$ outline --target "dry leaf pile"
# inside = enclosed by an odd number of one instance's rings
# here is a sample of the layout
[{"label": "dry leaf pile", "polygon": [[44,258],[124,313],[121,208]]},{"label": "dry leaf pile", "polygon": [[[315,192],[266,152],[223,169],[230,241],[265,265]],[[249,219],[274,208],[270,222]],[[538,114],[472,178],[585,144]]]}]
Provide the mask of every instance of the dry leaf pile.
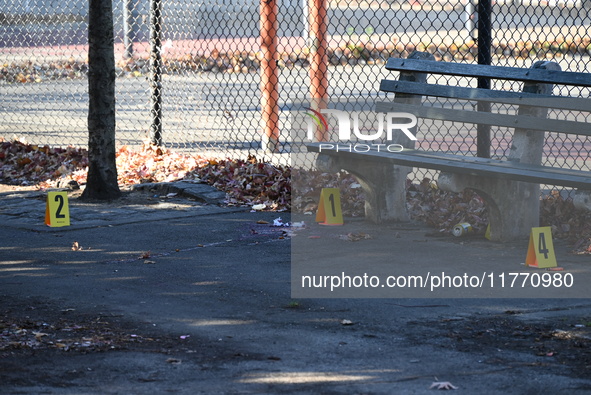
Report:
[{"label": "dry leaf pile", "polygon": [[46,145],[42,146],[28,144],[20,141],[4,141],[0,137],[0,182],[17,185],[34,185],[49,180],[57,180],[61,177],[74,173],[75,171],[88,166],[88,155],[85,149],[72,147],[62,148],[53,148]]},{"label": "dry leaf pile", "polygon": [[[413,183],[408,179],[407,201],[410,215],[413,220],[424,222],[441,233],[448,235],[456,224],[464,222],[470,223],[476,234],[484,234],[488,223],[488,214],[484,200],[476,193],[470,190],[459,193],[448,192],[438,189],[436,183],[427,178],[419,183]],[[364,216],[364,198],[362,188],[354,177],[346,173],[332,174],[315,171],[307,171],[293,170],[293,193],[292,200],[293,210],[297,212],[315,212],[321,188],[339,188],[341,195],[341,203],[344,216]],[[540,222],[541,226],[551,226],[553,237],[566,240],[573,245],[573,252],[579,254],[591,254],[591,213],[575,209],[572,201],[563,199],[557,191],[541,199]]]},{"label": "dry leaf pile", "polygon": [[584,210],[577,209],[571,200],[564,200],[558,191],[554,191],[549,195],[542,199],[540,206],[540,226],[551,226],[553,237],[565,239],[573,244],[573,252],[579,254],[591,254],[591,212]]},{"label": "dry leaf pile", "polygon": [[[228,205],[263,207],[267,210],[292,210],[296,212],[316,212],[321,188],[339,188],[343,215],[351,217],[364,216],[364,201],[363,190],[357,179],[346,173],[330,174],[317,171],[307,171],[264,163],[251,156],[243,160],[217,159],[181,154],[167,149],[146,144],[134,149],[124,146],[117,150],[117,165],[120,185],[126,185],[150,182],[167,182],[179,180],[199,180],[226,192]],[[87,151],[82,148],[55,148],[33,145],[18,141],[3,141],[0,137],[0,182],[15,185],[34,185],[44,188],[56,186],[59,182],[73,180],[82,185],[86,183],[87,161]],[[408,182],[407,200],[411,218],[428,224],[443,234],[448,234],[457,223],[466,222],[471,224],[476,234],[483,234],[488,223],[486,206],[482,198],[470,190],[459,193],[446,192],[438,189],[436,183],[426,178],[419,183]],[[591,254],[591,213],[575,209],[571,201],[563,199],[557,191],[541,200],[541,226],[551,226],[553,237],[568,240],[574,247],[574,253]]]},{"label": "dry leaf pile", "polygon": [[115,331],[110,327],[110,323],[105,321],[99,317],[95,319],[72,322],[65,320],[58,320],[52,323],[33,321],[26,319],[0,319],[0,355],[16,350],[26,350],[55,349],[63,351],[88,353],[89,352],[105,351],[124,348],[131,343],[154,341],[153,339]]},{"label": "dry leaf pile", "polygon": [[118,178],[120,185],[126,185],[153,182],[169,182],[183,179],[198,167],[205,166],[209,164],[208,160],[199,156],[191,156],[178,153],[165,148],[154,146],[149,144],[145,144],[138,148],[131,148],[127,146],[122,146],[116,151]]},{"label": "dry leaf pile", "polygon": [[227,193],[227,200],[228,205],[251,206],[258,204],[265,204],[266,209],[277,210],[290,210],[291,185],[289,168],[260,162],[252,156],[245,160],[216,159],[180,154],[165,148],[157,147],[147,144],[138,149],[131,149],[125,146],[120,148],[117,153],[117,162],[119,181],[122,185],[152,182],[169,182],[179,180],[199,180]]},{"label": "dry leaf pile", "polygon": [[[168,182],[180,180],[201,180],[227,193],[227,204],[250,206],[263,203],[268,210],[289,210],[291,203],[291,168],[260,162],[252,156],[244,160],[216,159],[181,154],[165,148],[145,144],[141,147],[133,149],[126,146],[119,148],[116,154],[119,185],[127,185],[151,182]],[[0,141],[0,182],[15,185],[37,185],[42,188],[53,187],[63,181],[75,180],[81,185],[85,184],[88,162],[86,149],[73,147],[59,148],[42,147],[18,141]]]},{"label": "dry leaf pile", "polygon": [[437,188],[437,185],[428,178],[425,178],[420,184],[408,184],[407,197],[411,218],[422,221],[435,228],[440,232],[448,234],[456,224],[466,222],[471,224],[475,233],[480,233],[484,234],[488,223],[488,219],[484,200],[474,192],[470,190],[466,190],[460,193],[455,193],[443,191]]},{"label": "dry leaf pile", "polygon": [[343,217],[356,217],[364,215],[364,200],[362,187],[354,177],[349,174],[341,172],[336,174],[326,173],[313,170],[292,169],[292,210],[296,212],[308,212],[315,213],[322,188],[338,188],[340,192],[340,197]]},{"label": "dry leaf pile", "polygon": [[40,63],[34,63],[29,60],[21,62],[17,62],[0,64],[0,82],[13,83],[26,83],[39,82],[51,80],[62,80],[85,79],[88,71],[88,66],[87,62],[70,58],[64,60]]},{"label": "dry leaf pile", "polygon": [[195,177],[227,193],[227,203],[231,205],[251,205],[264,204],[267,209],[281,211],[291,209],[291,168],[259,162],[256,158],[251,156],[246,160],[210,160],[208,165],[197,168],[185,178]]}]

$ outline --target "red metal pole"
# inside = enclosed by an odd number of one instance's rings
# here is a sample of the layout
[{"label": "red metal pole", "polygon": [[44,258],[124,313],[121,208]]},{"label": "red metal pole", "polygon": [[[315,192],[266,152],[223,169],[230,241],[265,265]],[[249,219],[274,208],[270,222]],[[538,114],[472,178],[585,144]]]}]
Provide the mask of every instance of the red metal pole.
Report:
[{"label": "red metal pole", "polygon": [[[327,47],[327,41],[326,37],[327,31],[327,13],[326,0],[309,0],[309,21],[310,31],[309,35],[310,59],[310,67],[309,69],[310,83],[311,107],[318,111],[327,107],[328,101],[328,76],[327,72],[328,60],[326,51]],[[326,130],[317,128],[316,133],[316,137],[317,141],[326,141],[328,136]]]},{"label": "red metal pole", "polygon": [[263,148],[268,152],[279,152],[279,109],[278,76],[279,72],[277,62],[277,21],[278,9],[276,0],[261,0],[260,4],[261,42],[262,57],[261,62],[261,88],[262,94],[261,99]]}]

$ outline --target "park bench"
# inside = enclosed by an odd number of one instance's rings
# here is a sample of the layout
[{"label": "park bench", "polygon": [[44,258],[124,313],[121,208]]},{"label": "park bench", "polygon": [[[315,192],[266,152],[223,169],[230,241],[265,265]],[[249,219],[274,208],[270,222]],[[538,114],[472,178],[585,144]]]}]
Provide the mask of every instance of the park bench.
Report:
[{"label": "park bench", "polygon": [[[326,144],[319,142],[306,144],[308,151],[318,152],[317,166],[326,171],[337,171],[342,169],[355,175],[364,189],[366,218],[376,223],[391,221],[409,221],[406,200],[407,177],[414,167],[439,170],[438,187],[448,191],[459,192],[467,188],[474,190],[484,199],[489,210],[490,238],[496,241],[506,241],[529,235],[531,228],[539,225],[540,185],[556,185],[578,189],[574,198],[580,205],[590,209],[591,172],[542,164],[546,132],[591,136],[591,123],[586,121],[591,110],[591,100],[583,97],[553,95],[553,86],[591,87],[591,74],[562,71],[557,63],[546,61],[535,62],[530,68],[506,67],[434,61],[432,55],[422,52],[415,52],[406,59],[391,58],[387,61],[386,70],[400,72],[398,80],[383,79],[379,90],[396,94],[392,100],[376,103],[376,112],[386,113],[391,112],[414,114],[417,118],[435,120],[442,131],[454,122],[512,128],[513,134],[510,149],[505,159],[492,159],[465,154],[457,154],[415,149],[415,142],[402,133],[394,134],[388,144],[398,144],[404,148],[394,152],[374,147],[363,152],[351,152],[350,146],[342,143]],[[522,91],[486,89],[426,83],[429,75],[446,77],[450,76],[522,82]],[[576,119],[563,120],[547,118],[550,109],[565,110]],[[446,104],[437,106],[423,97],[444,98]],[[511,108],[513,112],[497,110]],[[411,133],[417,134],[416,125]]]}]

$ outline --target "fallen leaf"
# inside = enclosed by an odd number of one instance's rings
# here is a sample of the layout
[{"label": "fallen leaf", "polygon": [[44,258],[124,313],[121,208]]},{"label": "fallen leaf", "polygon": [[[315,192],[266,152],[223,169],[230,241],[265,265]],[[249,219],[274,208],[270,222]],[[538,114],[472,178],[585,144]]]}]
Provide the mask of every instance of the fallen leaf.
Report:
[{"label": "fallen leaf", "polygon": [[47,333],[39,332],[33,332],[33,335],[34,333],[36,339],[39,340],[43,337],[48,336],[48,334]]},{"label": "fallen leaf", "polygon": [[316,203],[309,203],[304,207],[303,212],[306,213],[311,213],[316,211],[318,207],[318,204]]},{"label": "fallen leaf", "polygon": [[372,238],[370,235],[362,232],[354,233],[352,232],[345,235],[339,235],[339,239],[353,242]]},{"label": "fallen leaf", "polygon": [[140,259],[146,259],[150,258],[151,254],[151,251],[147,251],[143,253],[137,258]]},{"label": "fallen leaf", "polygon": [[433,382],[429,388],[429,389],[448,390],[455,390],[459,388],[453,385],[449,382]]}]

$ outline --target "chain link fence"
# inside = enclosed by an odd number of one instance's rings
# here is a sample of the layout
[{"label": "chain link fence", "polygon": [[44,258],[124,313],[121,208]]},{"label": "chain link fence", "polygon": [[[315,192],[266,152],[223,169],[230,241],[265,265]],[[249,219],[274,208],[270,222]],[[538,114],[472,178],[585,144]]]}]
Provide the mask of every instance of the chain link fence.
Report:
[{"label": "chain link fence", "polygon": [[[288,0],[263,2],[248,0],[113,0],[117,78],[117,143],[133,146],[154,138],[173,149],[219,157],[245,157],[251,153],[269,161],[289,164],[288,151],[297,151],[306,138],[291,134],[294,113],[313,103],[319,97],[370,117],[374,102],[386,98],[378,92],[379,81],[385,77],[396,78],[383,68],[388,57],[405,57],[415,50],[431,52],[438,60],[475,63],[478,52],[478,4],[468,0],[387,0],[365,1]],[[53,0],[0,0],[0,137],[24,139],[35,144],[86,146],[87,142],[87,2],[82,0],[57,1]],[[591,51],[590,0],[498,0],[491,5],[492,41],[492,64],[527,67],[539,59],[558,61],[563,70],[586,71]],[[426,121],[419,126],[421,147],[450,152],[476,152],[475,133],[467,133],[468,125],[456,125],[442,129]],[[588,168],[589,139],[548,134],[547,162],[561,162],[575,168]],[[503,157],[510,144],[510,130],[492,129],[492,155]],[[590,91],[573,88],[566,93],[588,97]],[[154,56],[161,58],[161,66],[155,67]],[[471,84],[476,82],[458,80],[457,84]],[[326,75],[326,80],[315,80],[318,75]],[[556,117],[575,115],[556,113]]]}]

